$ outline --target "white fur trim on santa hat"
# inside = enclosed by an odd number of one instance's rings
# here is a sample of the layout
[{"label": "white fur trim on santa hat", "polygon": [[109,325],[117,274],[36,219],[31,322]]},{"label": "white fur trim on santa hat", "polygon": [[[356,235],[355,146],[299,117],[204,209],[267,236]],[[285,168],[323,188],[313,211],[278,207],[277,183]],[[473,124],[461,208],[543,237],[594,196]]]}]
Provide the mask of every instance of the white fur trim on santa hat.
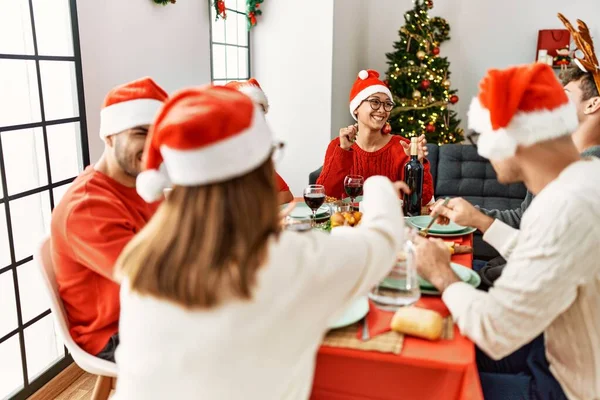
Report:
[{"label": "white fur trim on santa hat", "polygon": [[164,104],[161,101],[152,99],[137,99],[111,105],[101,110],[100,117],[100,137],[103,138],[137,126],[152,124],[160,108]]},{"label": "white fur trim on santa hat", "polygon": [[359,106],[362,101],[366,99],[370,96],[377,93],[382,93],[387,95],[392,102],[393,97],[389,88],[383,85],[373,85],[367,87],[358,93],[351,101],[349,106],[350,112],[353,118],[357,120],[356,116],[354,112]]},{"label": "white fur trim on santa hat", "polygon": [[164,190],[172,186],[172,184],[163,163],[159,170],[152,169],[144,171],[137,176],[136,181],[136,189],[141,198],[145,201],[149,203],[159,200],[163,196]]},{"label": "white fur trim on santa hat", "polygon": [[259,105],[255,105],[251,126],[246,130],[230,138],[210,146],[196,150],[177,150],[162,146],[160,150],[170,178],[174,185],[191,186],[210,184],[223,181],[247,174],[261,165],[270,156],[273,145],[273,137],[264,117],[264,113],[259,109]]},{"label": "white fur trim on santa hat", "polygon": [[358,73],[358,77],[363,80],[367,79],[369,75],[368,76],[368,71],[364,70],[362,70]]},{"label": "white fur trim on santa hat", "polygon": [[255,102],[263,106],[266,114],[269,109],[269,103],[267,97],[262,89],[252,84],[247,84],[239,86],[238,90],[249,97]]},{"label": "white fur trim on santa hat", "polygon": [[468,113],[468,128],[480,134],[478,144],[478,151],[480,155],[489,159],[502,159],[507,158],[515,154],[517,145],[529,146],[535,143],[568,135],[575,131],[578,125],[577,115],[575,105],[570,101],[552,110],[540,110],[529,112],[517,112],[506,128],[496,130],[492,128],[489,110],[483,107],[476,96],[472,101]]}]

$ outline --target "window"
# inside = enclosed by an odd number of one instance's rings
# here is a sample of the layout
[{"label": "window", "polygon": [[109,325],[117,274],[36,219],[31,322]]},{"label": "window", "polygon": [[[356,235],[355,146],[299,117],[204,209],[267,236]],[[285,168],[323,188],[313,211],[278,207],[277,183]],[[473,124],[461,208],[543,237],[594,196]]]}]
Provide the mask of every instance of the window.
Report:
[{"label": "window", "polygon": [[214,0],[208,0],[211,19],[211,79],[213,83],[223,85],[231,81],[246,80],[250,79],[250,62],[249,33],[246,14],[246,0],[227,0],[226,5],[234,8],[226,8],[227,19],[219,18],[217,21],[214,5],[213,7]]},{"label": "window", "polygon": [[89,161],[76,7],[76,0],[0,0],[0,126],[0,399],[8,398],[25,399],[71,362],[50,314],[49,303],[40,273],[33,261],[33,256],[42,238],[49,234],[51,212],[71,183]]}]

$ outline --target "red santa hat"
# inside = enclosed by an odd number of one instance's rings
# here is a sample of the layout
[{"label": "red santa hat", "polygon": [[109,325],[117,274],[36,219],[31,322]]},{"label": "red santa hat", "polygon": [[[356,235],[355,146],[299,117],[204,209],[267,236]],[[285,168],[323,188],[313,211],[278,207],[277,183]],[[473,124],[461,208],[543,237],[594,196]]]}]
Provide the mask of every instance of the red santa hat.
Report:
[{"label": "red santa hat", "polygon": [[159,109],[168,97],[167,93],[150,78],[146,77],[116,87],[109,92],[104,101],[100,116],[100,133],[101,139],[109,136],[140,125],[148,125],[152,123]]},{"label": "red santa hat", "polygon": [[377,71],[369,69],[370,70],[362,70],[358,73],[358,77],[353,85],[350,93],[349,106],[350,112],[353,118],[356,120],[358,119],[354,113],[361,103],[370,96],[376,93],[383,93],[387,95],[392,102],[393,97],[387,85],[379,79],[379,74]]},{"label": "red santa hat", "polygon": [[265,114],[269,111],[269,104],[268,99],[258,82],[255,78],[251,78],[247,81],[232,81],[226,84],[225,86],[233,88],[245,94],[258,104],[263,106]]},{"label": "red santa hat", "polygon": [[202,88],[194,88],[182,90],[171,97],[164,105],[150,130],[143,159],[145,171],[138,175],[136,184],[137,190],[141,197],[148,202],[160,199],[164,189],[172,184],[184,186],[198,186],[225,181],[249,173],[267,160],[272,150],[272,136],[260,107],[245,95],[234,89],[221,86],[210,86]]},{"label": "red santa hat", "polygon": [[468,127],[480,134],[477,145],[479,154],[489,159],[503,159],[514,155],[518,145],[528,146],[535,143],[570,134],[579,126],[575,106],[569,99],[562,86],[557,79],[551,67],[545,64],[536,63],[529,65],[515,67],[504,70],[490,70],[480,83],[480,94],[472,101],[468,114]]}]

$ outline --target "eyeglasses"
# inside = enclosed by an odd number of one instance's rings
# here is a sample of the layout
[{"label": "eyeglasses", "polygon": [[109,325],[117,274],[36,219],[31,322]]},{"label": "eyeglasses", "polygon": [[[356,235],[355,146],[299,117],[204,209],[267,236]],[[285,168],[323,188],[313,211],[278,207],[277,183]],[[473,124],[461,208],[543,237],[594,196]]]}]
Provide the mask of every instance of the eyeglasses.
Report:
[{"label": "eyeglasses", "polygon": [[283,157],[285,145],[285,143],[280,141],[275,141],[272,146],[272,150],[271,155],[272,161],[275,163],[279,162]]},{"label": "eyeglasses", "polygon": [[469,142],[477,151],[477,142],[480,135],[480,133],[474,131],[470,131],[465,137]]},{"label": "eyeglasses", "polygon": [[374,98],[370,99],[364,100],[369,102],[372,109],[373,110],[375,111],[380,109],[383,104],[384,109],[386,112],[390,112],[393,108],[395,105],[393,102],[389,101],[383,102],[377,98]]}]

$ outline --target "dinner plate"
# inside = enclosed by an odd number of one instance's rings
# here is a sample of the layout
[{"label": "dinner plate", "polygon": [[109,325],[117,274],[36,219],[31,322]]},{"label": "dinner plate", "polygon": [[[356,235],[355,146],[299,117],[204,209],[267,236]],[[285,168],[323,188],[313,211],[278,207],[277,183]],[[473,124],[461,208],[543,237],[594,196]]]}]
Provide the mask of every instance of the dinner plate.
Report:
[{"label": "dinner plate", "polygon": [[[481,281],[480,277],[476,272],[471,269],[456,263],[451,263],[451,267],[453,270],[462,281],[471,285],[475,287],[478,287]],[[420,289],[423,294],[439,295],[440,293],[428,281],[420,277],[419,278],[419,283]],[[380,285],[384,287],[394,288],[394,284],[384,279],[384,280]]]},{"label": "dinner plate", "polygon": [[[476,272],[472,271],[471,278],[466,283],[476,288],[480,285],[481,281],[480,277]],[[421,293],[427,295],[440,296],[441,294],[438,290],[434,288],[432,289],[421,288]]]},{"label": "dinner plate", "polygon": [[[428,232],[438,234],[438,233],[445,234],[455,233],[459,232],[464,231],[467,227],[462,226],[450,221],[448,225],[442,225],[435,223],[431,226]],[[428,226],[433,217],[425,215],[426,216],[420,216],[410,217],[406,220],[412,225],[422,230]]]},{"label": "dinner plate", "polygon": [[350,325],[359,321],[364,318],[367,314],[369,310],[369,306],[368,297],[364,296],[366,297],[361,297],[353,301],[348,308],[344,310],[341,314],[336,315],[332,320],[332,323],[329,324],[329,329],[335,329]]},{"label": "dinner plate", "polygon": [[[290,214],[290,217],[295,218],[303,218],[312,217],[312,211],[305,203],[297,202],[295,207]],[[322,205],[317,211],[316,216],[317,218],[324,217],[329,213],[330,209],[328,205]],[[288,205],[286,203],[280,207],[283,209]]]}]

